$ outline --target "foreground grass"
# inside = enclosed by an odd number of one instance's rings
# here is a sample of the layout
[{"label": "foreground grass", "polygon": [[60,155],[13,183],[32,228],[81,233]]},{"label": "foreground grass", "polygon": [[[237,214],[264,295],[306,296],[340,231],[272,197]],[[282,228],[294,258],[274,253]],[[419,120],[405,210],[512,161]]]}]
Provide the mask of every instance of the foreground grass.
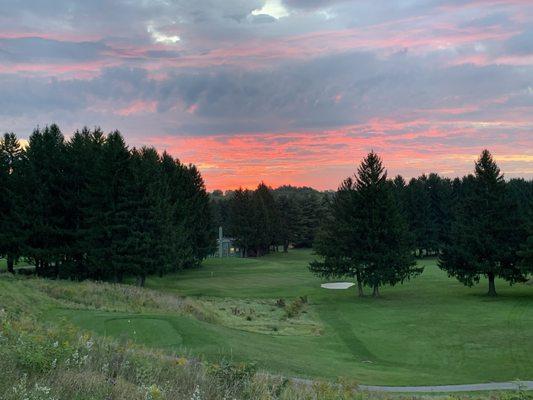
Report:
[{"label": "foreground grass", "polygon": [[[165,351],[139,345],[124,337],[114,340],[81,330],[67,321],[59,319],[52,324],[46,324],[46,316],[58,310],[75,313],[112,313],[123,326],[115,333],[139,330],[139,342],[149,344],[155,335],[145,335],[157,328],[159,336],[172,336],[174,328],[158,323],[163,312],[173,312],[183,325],[214,323],[200,320],[206,316],[194,301],[189,301],[171,295],[119,285],[59,282],[36,279],[17,279],[0,275],[0,370],[2,374],[0,381],[0,399],[54,400],[125,399],[141,400],[156,399],[180,399],[203,400],[228,399],[278,399],[282,400],[313,399],[399,399],[415,397],[378,395],[356,391],[354,380],[342,380],[340,384],[317,381],[309,385],[296,383],[281,377],[273,377],[260,371],[252,364],[225,361],[207,362],[183,351],[170,350],[180,345],[180,340]],[[525,400],[533,397],[523,392],[479,394],[457,396],[453,399],[502,399]],[[146,326],[128,318],[135,315],[144,318]],[[77,289],[79,296],[73,295]]]},{"label": "foreground grass", "polygon": [[[203,268],[163,278],[150,278],[147,283],[150,289],[139,289],[133,286],[25,279],[0,278],[0,309],[6,309],[9,315],[23,316],[39,327],[54,326],[62,332],[70,331],[69,343],[76,342],[80,331],[90,332],[104,344],[97,359],[111,357],[105,346],[123,346],[141,359],[153,357],[164,369],[181,359],[201,367],[197,380],[173,398],[188,398],[197,383],[210,396],[224,395],[226,389],[214,380],[206,366],[218,364],[224,359],[247,370],[250,364],[274,374],[343,380],[353,384],[419,385],[486,382],[532,378],[533,287],[521,285],[510,288],[500,283],[498,299],[487,299],[484,286],[468,289],[449,279],[437,269],[433,260],[425,260],[426,270],[422,276],[400,287],[385,289],[381,299],[357,298],[354,291],[329,291],[318,288],[321,281],[310,275],[305,266],[312,256],[309,252],[295,251],[287,255],[277,254],[260,259],[208,259]],[[317,398],[315,388],[296,388],[285,383],[259,379],[260,375],[250,374],[246,390],[241,386],[237,398],[246,398],[252,390],[270,393],[253,398]],[[40,372],[36,375],[29,369],[27,386],[33,388],[35,382],[49,382],[50,388],[58,384],[56,378]],[[139,391],[154,384],[163,387],[164,379],[155,376],[142,383],[128,375],[123,378]],[[19,382],[25,369],[18,365],[12,372],[14,382]],[[287,315],[293,303],[304,298],[295,315]],[[240,371],[239,367],[224,367],[223,370]],[[326,384],[327,390],[335,392],[336,388]],[[166,393],[176,393],[167,386]]]},{"label": "foreground grass", "polygon": [[[209,363],[192,357],[185,352],[158,351],[147,347],[138,346],[127,338],[112,340],[84,331],[65,321],[57,321],[53,324],[44,323],[46,315],[55,310],[112,312],[116,315],[136,313],[143,315],[150,312],[175,312],[186,321],[195,321],[203,315],[194,304],[179,298],[126,286],[105,284],[57,282],[35,279],[18,279],[0,275],[0,370],[2,374],[0,381],[0,400],[78,400],[101,399],[137,400],[176,399],[206,400],[225,399],[346,399],[370,397],[353,391],[353,386],[340,387],[327,383],[317,383],[311,386],[294,384],[283,378],[276,378],[257,372],[254,365],[242,363],[238,364],[222,360],[216,363]],[[165,326],[157,325],[161,335],[166,335]],[[77,290],[79,295],[75,297],[73,290]],[[123,330],[128,331],[129,326],[125,325]]]}]

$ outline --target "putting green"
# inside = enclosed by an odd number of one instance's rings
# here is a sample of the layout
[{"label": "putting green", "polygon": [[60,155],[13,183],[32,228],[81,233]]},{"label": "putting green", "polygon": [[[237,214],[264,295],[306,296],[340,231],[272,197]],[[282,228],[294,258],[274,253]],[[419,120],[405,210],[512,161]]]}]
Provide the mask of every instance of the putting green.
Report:
[{"label": "putting green", "polygon": [[[124,317],[110,318],[104,319],[104,334],[111,336],[123,336],[137,343],[141,343],[150,346],[158,346],[169,347],[180,346],[183,340],[178,331],[166,320],[158,318],[142,317],[134,315]],[[164,341],[160,341],[163,337]]]}]

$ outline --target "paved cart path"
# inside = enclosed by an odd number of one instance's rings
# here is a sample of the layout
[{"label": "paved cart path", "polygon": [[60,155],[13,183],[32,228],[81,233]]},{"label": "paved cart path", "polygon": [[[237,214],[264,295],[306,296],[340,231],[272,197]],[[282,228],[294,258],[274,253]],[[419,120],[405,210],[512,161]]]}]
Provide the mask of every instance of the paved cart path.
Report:
[{"label": "paved cart path", "polygon": [[369,391],[390,392],[407,392],[411,393],[416,392],[463,392],[486,391],[509,390],[533,390],[533,381],[518,381],[514,382],[498,382],[475,384],[449,385],[429,386],[381,386],[359,385],[360,389]]},{"label": "paved cart path", "polygon": [[[453,392],[464,392],[487,391],[514,390],[533,390],[533,381],[514,381],[512,382],[497,382],[474,384],[448,385],[426,386],[383,386],[361,385],[358,386],[359,389],[365,391],[379,392],[412,393],[428,393],[432,392],[436,393]],[[292,378],[292,381],[306,385],[313,385],[313,380],[298,378]]]}]

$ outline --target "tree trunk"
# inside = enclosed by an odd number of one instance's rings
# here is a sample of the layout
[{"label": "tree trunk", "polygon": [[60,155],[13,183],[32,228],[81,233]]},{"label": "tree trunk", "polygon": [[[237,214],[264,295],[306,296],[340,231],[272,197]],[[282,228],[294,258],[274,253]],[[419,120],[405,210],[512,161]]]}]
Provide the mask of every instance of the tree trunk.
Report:
[{"label": "tree trunk", "polygon": [[378,285],[374,285],[373,290],[373,297],[379,297],[380,295],[379,291],[379,287]]},{"label": "tree trunk", "polygon": [[37,259],[35,260],[36,268],[35,272],[37,276],[42,276],[43,262],[41,259]]},{"label": "tree trunk", "polygon": [[145,281],[146,277],[143,275],[139,276],[138,275],[137,282],[137,286],[142,287],[146,286],[145,285]]},{"label": "tree trunk", "polygon": [[356,275],[357,284],[358,294],[359,297],[364,297],[363,285],[361,279],[360,275],[358,272]]},{"label": "tree trunk", "polygon": [[7,257],[7,271],[10,273],[14,274],[14,258],[12,255],[8,254]]},{"label": "tree trunk", "polygon": [[497,296],[496,290],[495,287],[495,277],[494,273],[491,272],[488,274],[489,284],[488,296],[493,296],[491,297]]},{"label": "tree trunk", "polygon": [[363,287],[362,283],[358,280],[357,282],[358,294],[359,297],[364,297],[364,294]]},{"label": "tree trunk", "polygon": [[288,241],[286,242],[284,242],[283,247],[283,252],[285,253],[289,252],[288,251],[289,244]]}]

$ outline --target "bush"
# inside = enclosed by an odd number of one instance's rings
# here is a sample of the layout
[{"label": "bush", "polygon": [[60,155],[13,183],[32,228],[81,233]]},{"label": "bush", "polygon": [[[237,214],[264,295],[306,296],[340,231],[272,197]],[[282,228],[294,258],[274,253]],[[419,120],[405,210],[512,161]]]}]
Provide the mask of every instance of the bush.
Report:
[{"label": "bush", "polygon": [[286,304],[284,299],[282,298],[276,300],[276,306],[281,308],[285,307]]},{"label": "bush", "polygon": [[293,300],[289,305],[285,307],[285,316],[288,318],[292,318],[296,317],[302,312],[304,305],[304,303],[301,298],[300,298]]},{"label": "bush", "polygon": [[209,367],[209,372],[221,386],[225,388],[224,393],[228,396],[233,396],[246,389],[250,384],[256,373],[256,368],[255,364],[237,363],[237,364],[222,360],[221,363]]}]

